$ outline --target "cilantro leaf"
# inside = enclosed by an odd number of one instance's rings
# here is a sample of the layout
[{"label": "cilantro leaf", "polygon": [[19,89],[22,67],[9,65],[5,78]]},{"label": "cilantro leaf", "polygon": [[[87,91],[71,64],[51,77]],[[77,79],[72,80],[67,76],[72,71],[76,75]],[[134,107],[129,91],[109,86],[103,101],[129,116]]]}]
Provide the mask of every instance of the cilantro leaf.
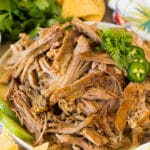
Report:
[{"label": "cilantro leaf", "polygon": [[50,3],[46,0],[35,0],[34,5],[35,3],[35,7],[36,6],[42,11],[43,11],[47,8],[49,7]]},{"label": "cilantro leaf", "polygon": [[0,11],[5,10],[6,11],[10,11],[11,7],[10,6],[10,0],[5,0],[5,3],[4,0],[0,0]]},{"label": "cilantro leaf", "polygon": [[6,31],[12,32],[10,31],[12,31],[11,27],[13,23],[12,17],[10,13],[9,12],[5,12],[7,13],[0,14],[0,31],[3,31],[1,32]]},{"label": "cilantro leaf", "polygon": [[0,30],[2,37],[2,42],[10,41],[13,42],[17,40],[18,40],[18,34],[22,32],[26,32],[27,34],[36,35],[37,29],[40,27],[46,27],[50,26],[55,23],[65,21],[62,17],[61,14],[61,7],[57,4],[56,0],[9,0],[5,0],[5,2],[2,0],[0,0]]},{"label": "cilantro leaf", "polygon": [[132,37],[125,29],[120,29],[111,28],[104,30],[104,31],[101,36],[103,40],[103,42],[101,46],[101,49],[104,50],[109,53],[112,58],[113,58],[117,65],[121,68],[126,68],[124,69],[128,68],[127,57],[126,57],[128,53],[130,50],[131,45]]}]

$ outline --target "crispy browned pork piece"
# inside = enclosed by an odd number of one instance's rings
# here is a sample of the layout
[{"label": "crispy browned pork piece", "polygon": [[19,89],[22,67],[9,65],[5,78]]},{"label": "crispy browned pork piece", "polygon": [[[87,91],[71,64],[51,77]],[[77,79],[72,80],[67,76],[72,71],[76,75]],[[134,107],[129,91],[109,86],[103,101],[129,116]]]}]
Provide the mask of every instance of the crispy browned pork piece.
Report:
[{"label": "crispy browned pork piece", "polygon": [[[103,150],[121,148],[126,148],[144,143],[150,140],[150,85],[149,78],[144,82],[140,84],[127,82],[125,72],[119,68],[107,53],[98,52],[94,52],[93,44],[101,44],[102,41],[96,32],[89,26],[77,19],[73,19],[72,24],[58,25],[60,24],[55,25],[50,28],[41,29],[39,32],[39,36],[35,39],[31,39],[23,33],[19,41],[10,47],[11,55],[4,65],[4,69],[11,71],[9,82],[9,90],[6,96],[6,100],[9,101],[11,109],[16,113],[21,123],[29,132],[35,136],[34,145],[46,141],[50,141],[51,148],[81,150]],[[70,30],[67,30],[67,26],[71,26],[74,27]]]}]

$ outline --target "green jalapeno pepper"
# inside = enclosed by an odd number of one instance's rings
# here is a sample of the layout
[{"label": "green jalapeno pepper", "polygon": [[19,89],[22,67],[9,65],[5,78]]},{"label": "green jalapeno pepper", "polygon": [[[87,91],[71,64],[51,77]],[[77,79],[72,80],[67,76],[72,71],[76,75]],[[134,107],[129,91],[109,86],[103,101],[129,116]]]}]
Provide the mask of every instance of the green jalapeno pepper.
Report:
[{"label": "green jalapeno pepper", "polygon": [[146,58],[144,58],[141,56],[136,56],[135,59],[134,57],[132,61],[134,62],[138,62],[142,64],[145,64],[147,74],[150,70],[150,65]]},{"label": "green jalapeno pepper", "polygon": [[127,73],[128,71],[128,78],[130,81],[137,82],[141,82],[146,78],[147,74],[147,72],[146,65],[138,62],[134,62],[130,64]]},{"label": "green jalapeno pepper", "polygon": [[33,140],[34,139],[32,135],[31,135],[23,128],[13,120],[6,115],[0,110],[0,123],[6,127],[9,131],[18,137],[24,140],[24,141],[28,141],[28,142]]}]

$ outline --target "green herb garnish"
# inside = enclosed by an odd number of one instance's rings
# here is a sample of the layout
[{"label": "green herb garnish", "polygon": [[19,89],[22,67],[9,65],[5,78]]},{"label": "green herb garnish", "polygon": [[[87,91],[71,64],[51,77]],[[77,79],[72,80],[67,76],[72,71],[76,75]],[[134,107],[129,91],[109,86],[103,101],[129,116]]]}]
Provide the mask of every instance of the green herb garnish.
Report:
[{"label": "green herb garnish", "polygon": [[65,19],[62,18],[61,13],[61,7],[57,4],[55,0],[4,0],[6,1],[0,0],[0,32],[2,36],[2,42],[10,41],[13,42],[17,40],[18,40],[18,34],[22,32],[24,32],[30,34],[33,36],[37,34],[38,32],[38,30],[36,30],[40,27],[47,27],[57,22],[65,22]]},{"label": "green herb garnish", "polygon": [[[100,49],[107,52],[113,59],[116,63],[121,69],[125,69],[128,73],[128,78],[130,81],[137,82],[141,82],[145,79],[149,72],[150,65],[148,61],[146,60],[145,55],[143,49],[137,46],[132,45],[132,37],[130,33],[124,29],[112,28],[111,28],[104,30],[100,35],[103,41],[103,42],[100,47]],[[98,50],[98,48],[95,49]]]},{"label": "green herb garnish", "polygon": [[124,68],[126,69],[128,68],[128,64],[126,60],[126,57],[128,53],[130,50],[131,45],[132,37],[127,31],[124,30],[126,29],[118,29],[114,28],[112,29],[110,28],[103,32],[102,36],[103,42],[103,44],[101,46],[102,49],[108,52],[120,68]]}]

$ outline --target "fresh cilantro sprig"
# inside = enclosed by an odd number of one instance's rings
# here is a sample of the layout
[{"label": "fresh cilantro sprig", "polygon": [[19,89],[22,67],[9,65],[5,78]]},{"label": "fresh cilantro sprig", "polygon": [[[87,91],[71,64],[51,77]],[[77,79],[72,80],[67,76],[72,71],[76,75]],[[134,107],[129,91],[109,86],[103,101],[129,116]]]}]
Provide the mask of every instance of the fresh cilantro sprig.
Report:
[{"label": "fresh cilantro sprig", "polygon": [[120,68],[124,68],[127,69],[128,67],[127,55],[131,48],[132,38],[131,34],[130,34],[124,29],[109,28],[109,29],[104,30],[104,32],[102,32],[100,36],[102,37],[103,41],[103,42],[100,48],[103,50],[104,50],[109,53],[109,54]]},{"label": "fresh cilantro sprig", "polygon": [[32,35],[30,36],[35,36],[33,35],[37,34],[37,29],[40,27],[45,27],[50,26],[55,23],[58,22],[63,22],[64,20],[61,15],[61,9],[59,5],[57,4],[55,0],[4,0],[6,1],[0,0],[0,32],[2,36],[2,42],[10,41],[13,42],[17,40],[18,38],[18,34],[22,32],[26,32],[27,33]]}]

